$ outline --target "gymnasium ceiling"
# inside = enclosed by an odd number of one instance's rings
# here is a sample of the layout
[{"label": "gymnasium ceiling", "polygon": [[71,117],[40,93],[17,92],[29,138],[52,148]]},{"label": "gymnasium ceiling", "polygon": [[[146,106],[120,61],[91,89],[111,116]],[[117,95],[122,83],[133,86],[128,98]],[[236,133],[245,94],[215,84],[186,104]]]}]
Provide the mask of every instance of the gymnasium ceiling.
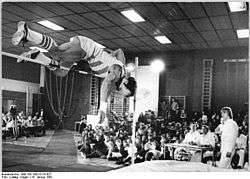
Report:
[{"label": "gymnasium ceiling", "polygon": [[[45,33],[55,38],[58,43],[67,42],[70,37],[80,35],[86,36],[111,49],[121,48],[127,53],[134,53],[151,52],[175,50],[184,50],[248,46],[248,38],[237,39],[236,29],[248,29],[248,11],[235,12],[231,13],[227,3],[221,2],[184,3],[168,2],[146,2],[140,3],[132,2],[94,2],[90,3],[86,2],[37,2],[33,3],[21,2],[9,2],[2,5],[2,47],[3,51],[21,54],[24,50],[23,47],[15,47],[10,43],[11,39],[11,35],[15,32],[17,22],[23,20],[28,22],[29,27],[39,32]],[[146,20],[145,22],[133,23],[123,16],[120,11],[124,10],[132,8],[136,11]],[[54,31],[35,23],[41,20],[49,20],[65,28],[63,31]],[[161,44],[153,38],[156,35],[166,35],[172,42],[172,44]]]}]

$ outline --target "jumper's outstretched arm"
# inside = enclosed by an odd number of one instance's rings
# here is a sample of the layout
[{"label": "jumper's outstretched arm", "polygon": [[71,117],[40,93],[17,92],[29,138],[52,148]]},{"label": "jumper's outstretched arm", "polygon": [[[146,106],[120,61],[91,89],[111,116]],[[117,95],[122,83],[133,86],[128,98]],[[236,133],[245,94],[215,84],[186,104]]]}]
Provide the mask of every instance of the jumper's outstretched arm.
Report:
[{"label": "jumper's outstretched arm", "polygon": [[100,102],[100,106],[99,111],[100,119],[99,123],[101,123],[103,122],[105,117],[106,117],[107,106],[107,102],[109,95],[110,97],[111,92],[115,90],[115,86],[114,83],[120,78],[122,71],[121,67],[118,65],[112,65],[109,70],[106,77],[105,78],[102,83],[101,87]]}]

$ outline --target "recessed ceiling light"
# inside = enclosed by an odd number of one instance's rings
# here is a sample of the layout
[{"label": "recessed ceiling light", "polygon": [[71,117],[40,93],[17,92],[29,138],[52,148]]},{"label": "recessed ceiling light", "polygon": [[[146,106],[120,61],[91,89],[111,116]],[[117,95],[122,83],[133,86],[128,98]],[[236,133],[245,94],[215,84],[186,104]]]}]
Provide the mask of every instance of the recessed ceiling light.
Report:
[{"label": "recessed ceiling light", "polygon": [[248,10],[247,9],[247,7],[246,2],[228,2],[229,7],[231,12],[235,12]]},{"label": "recessed ceiling light", "polygon": [[162,44],[168,44],[172,42],[165,36],[155,36],[154,38],[159,42]]},{"label": "recessed ceiling light", "polygon": [[248,38],[249,36],[249,30],[247,29],[239,29],[241,30],[237,30],[237,34],[238,38]]},{"label": "recessed ceiling light", "polygon": [[34,46],[28,48],[33,49],[37,49],[41,52],[48,52],[48,51],[42,48]]},{"label": "recessed ceiling light", "polygon": [[130,20],[130,21],[135,22],[141,22],[146,21],[134,10],[133,9],[129,10],[121,11],[121,15],[122,14]]},{"label": "recessed ceiling light", "polygon": [[46,27],[56,31],[64,30],[64,28],[52,22],[47,20],[42,20],[44,21],[39,21],[38,23]]},{"label": "recessed ceiling light", "polygon": [[95,41],[96,46],[100,48],[106,48],[106,47],[96,42]]}]

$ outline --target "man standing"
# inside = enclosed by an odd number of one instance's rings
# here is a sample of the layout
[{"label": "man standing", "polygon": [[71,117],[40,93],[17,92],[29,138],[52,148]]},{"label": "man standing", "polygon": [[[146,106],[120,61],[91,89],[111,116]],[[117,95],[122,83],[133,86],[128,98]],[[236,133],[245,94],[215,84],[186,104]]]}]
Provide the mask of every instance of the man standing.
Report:
[{"label": "man standing", "polygon": [[87,126],[87,121],[84,115],[81,114],[81,121],[79,127],[79,132],[81,135],[83,131]]},{"label": "man standing", "polygon": [[223,168],[229,168],[235,151],[236,140],[238,136],[238,127],[237,123],[233,120],[233,115],[232,111],[230,107],[223,107],[221,111],[221,113],[223,121],[223,129],[221,135],[221,150],[220,148],[221,157],[220,161],[217,164],[218,167]]},{"label": "man standing", "polygon": [[177,116],[179,110],[179,106],[177,102],[173,97],[171,100],[171,110],[174,116]]}]

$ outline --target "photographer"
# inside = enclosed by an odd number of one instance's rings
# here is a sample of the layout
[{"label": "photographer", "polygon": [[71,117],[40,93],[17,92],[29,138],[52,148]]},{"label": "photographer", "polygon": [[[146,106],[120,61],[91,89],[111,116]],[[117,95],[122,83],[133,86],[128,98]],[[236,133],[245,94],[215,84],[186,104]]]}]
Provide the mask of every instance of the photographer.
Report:
[{"label": "photographer", "polygon": [[11,105],[10,108],[9,112],[10,118],[11,118],[13,123],[12,124],[12,128],[13,136],[15,139],[16,141],[19,135],[18,123],[17,114],[17,106],[15,105]]}]

